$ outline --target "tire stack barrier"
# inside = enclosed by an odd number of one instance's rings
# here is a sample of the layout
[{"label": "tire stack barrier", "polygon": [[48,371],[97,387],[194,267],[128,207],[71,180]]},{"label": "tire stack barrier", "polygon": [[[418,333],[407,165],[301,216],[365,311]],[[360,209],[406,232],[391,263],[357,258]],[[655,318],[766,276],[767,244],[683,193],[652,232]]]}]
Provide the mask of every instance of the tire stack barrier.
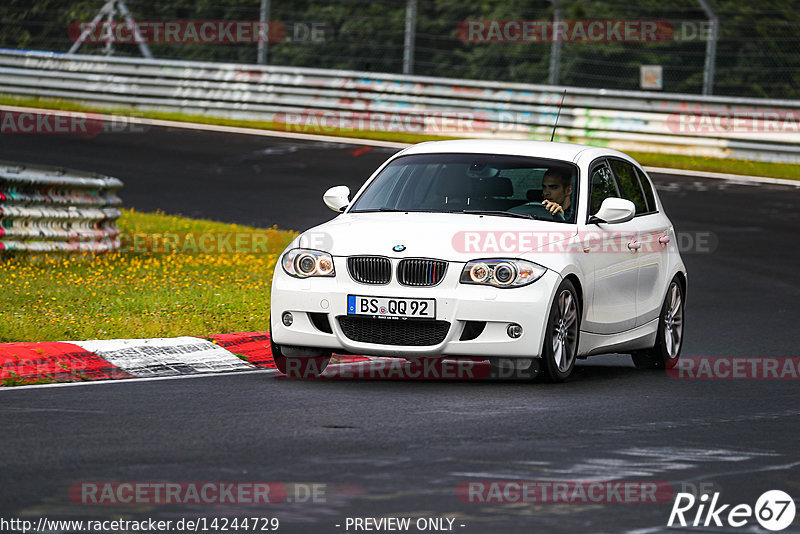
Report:
[{"label": "tire stack barrier", "polygon": [[115,222],[121,215],[121,201],[116,193],[124,185],[121,181],[112,177],[57,168],[0,161],[0,251],[54,252],[59,251],[84,252],[101,252],[117,250],[120,246],[120,231]]}]

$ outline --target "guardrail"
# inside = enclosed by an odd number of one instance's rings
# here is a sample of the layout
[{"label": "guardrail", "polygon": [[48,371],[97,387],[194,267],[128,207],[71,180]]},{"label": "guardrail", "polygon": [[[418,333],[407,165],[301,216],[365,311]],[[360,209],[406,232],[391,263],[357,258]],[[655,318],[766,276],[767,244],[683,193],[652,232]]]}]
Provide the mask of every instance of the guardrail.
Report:
[{"label": "guardrail", "polygon": [[27,51],[0,50],[0,93],[21,96],[52,97],[84,102],[103,107],[177,111],[190,114],[275,122],[281,129],[311,133],[334,133],[336,128],[479,137],[549,139],[563,90],[567,89],[556,139],[628,150],[793,163],[800,163],[800,101],[714,97],[680,94],[574,88],[302,68],[104,57]]},{"label": "guardrail", "polygon": [[121,213],[119,208],[121,201],[115,192],[124,185],[120,180],[111,177],[65,170],[60,168],[20,164],[0,161],[0,250],[45,252],[54,251],[71,251],[92,252],[111,251],[120,248],[119,230],[115,223]]}]

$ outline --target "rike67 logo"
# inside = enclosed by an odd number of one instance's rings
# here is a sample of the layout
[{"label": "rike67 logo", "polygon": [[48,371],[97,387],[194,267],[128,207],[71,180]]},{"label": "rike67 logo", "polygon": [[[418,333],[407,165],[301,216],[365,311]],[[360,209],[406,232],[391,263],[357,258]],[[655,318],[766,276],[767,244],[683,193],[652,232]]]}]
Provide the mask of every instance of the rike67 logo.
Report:
[{"label": "rike67 logo", "polygon": [[741,504],[733,505],[720,503],[720,493],[716,492],[711,496],[703,494],[699,498],[690,493],[678,493],[668,520],[667,527],[722,527],[726,526],[735,527],[745,527],[752,524],[754,519],[763,528],[772,531],[780,531],[785,529],[794,522],[796,511],[795,503],[791,496],[781,490],[770,490],[760,496],[753,507],[747,504]]}]

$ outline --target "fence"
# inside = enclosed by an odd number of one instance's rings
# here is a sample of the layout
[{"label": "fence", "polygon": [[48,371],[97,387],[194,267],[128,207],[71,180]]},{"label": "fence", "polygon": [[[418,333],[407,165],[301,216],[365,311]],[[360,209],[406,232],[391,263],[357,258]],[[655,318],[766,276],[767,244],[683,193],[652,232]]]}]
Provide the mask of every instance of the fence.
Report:
[{"label": "fence", "polygon": [[[549,139],[564,87],[316,69],[108,57],[0,50],[0,93],[24,97],[46,97],[73,100],[104,107],[175,111],[189,114],[274,122],[276,128],[309,133],[334,133],[338,130],[372,130],[474,137]],[[800,162],[800,102],[795,101],[699,96],[695,95],[570,88],[566,93],[555,139],[625,150],[794,163]]]},{"label": "fence", "polygon": [[[800,59],[800,13],[795,2],[744,2],[701,0],[664,1],[658,0],[605,0],[601,3],[582,0],[500,0],[464,1],[370,0],[205,0],[201,2],[189,0],[85,0],[68,4],[52,0],[4,0],[0,5],[0,48],[47,50],[65,52],[76,45],[81,32],[69,31],[101,14],[100,23],[126,20],[130,14],[136,22],[271,21],[274,27],[268,43],[237,39],[199,40],[180,32],[180,38],[145,40],[154,57],[164,59],[264,64],[433,76],[627,90],[640,90],[640,66],[662,66],[662,87],[665,92],[701,94],[707,81],[703,75],[714,69],[713,83],[707,84],[711,94],[742,97],[800,99],[797,69]],[[589,30],[591,23],[655,21],[664,30],[655,41],[609,35],[609,39],[595,39]],[[142,48],[128,37],[107,39],[99,32],[77,49],[82,54],[142,56]],[[587,34],[569,31],[567,40],[547,38],[543,25],[527,40],[517,25],[560,20],[586,23]],[[483,39],[473,39],[463,28],[474,20],[500,23],[501,39],[487,24]]]},{"label": "fence", "polygon": [[120,247],[119,232],[115,221],[121,214],[118,206],[122,203],[115,192],[124,185],[116,178],[78,172],[52,167],[34,166],[0,161],[0,250],[27,251],[110,251]]}]

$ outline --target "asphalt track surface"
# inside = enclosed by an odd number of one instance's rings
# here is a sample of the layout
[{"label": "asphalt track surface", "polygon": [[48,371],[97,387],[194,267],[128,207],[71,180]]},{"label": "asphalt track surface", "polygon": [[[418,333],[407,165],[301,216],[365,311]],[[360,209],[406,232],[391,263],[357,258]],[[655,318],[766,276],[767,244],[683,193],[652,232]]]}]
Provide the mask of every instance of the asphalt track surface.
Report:
[{"label": "asphalt track surface", "polygon": [[[679,380],[634,369],[626,356],[602,356],[579,363],[573,381],[559,385],[477,381],[287,380],[265,373],[0,391],[0,517],[157,518],[262,516],[281,518],[280,532],[343,533],[346,517],[453,517],[456,532],[659,532],[664,530],[673,501],[654,504],[611,504],[467,503],[455,497],[459,483],[480,480],[626,480],[665,481],[677,490],[703,486],[721,492],[721,502],[753,504],[765,490],[778,489],[800,496],[800,405],[797,380]],[[345,183],[355,189],[392,150],[356,146],[153,128],[144,134],[109,134],[86,140],[54,136],[1,136],[0,159],[46,163],[111,174],[124,180],[123,198],[127,206],[226,221],[301,229],[332,217],[319,198],[328,186]],[[653,180],[677,231],[711,237],[713,252],[684,252],[689,275],[684,356],[798,356],[800,305],[800,248],[795,244],[800,223],[800,191],[793,187],[740,184],[718,180],[655,175]],[[326,502],[273,504],[265,507],[188,505],[88,506],[70,502],[68,487],[82,481],[270,481],[327,484]],[[704,531],[733,532],[747,530],[724,527]],[[786,532],[800,532],[798,520]]]}]

